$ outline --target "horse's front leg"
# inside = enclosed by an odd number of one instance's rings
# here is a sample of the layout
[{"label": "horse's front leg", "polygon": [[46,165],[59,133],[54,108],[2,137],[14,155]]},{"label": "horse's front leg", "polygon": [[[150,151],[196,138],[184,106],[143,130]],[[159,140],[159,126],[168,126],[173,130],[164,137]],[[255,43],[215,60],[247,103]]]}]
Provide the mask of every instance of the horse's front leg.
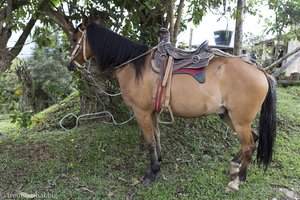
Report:
[{"label": "horse's front leg", "polygon": [[144,139],[148,148],[150,160],[150,167],[146,172],[143,178],[142,177],[141,183],[145,186],[149,186],[156,179],[156,175],[160,170],[160,164],[158,160],[157,149],[157,145],[155,136],[154,132],[154,128],[152,114],[151,112],[141,111],[135,111],[135,115],[138,122],[141,128],[143,133]]},{"label": "horse's front leg", "polygon": [[152,114],[152,119],[154,132],[155,136],[156,143],[156,147],[158,159],[159,162],[163,161],[162,160],[162,155],[160,141],[160,131],[158,122],[157,118],[157,114],[156,112]]}]

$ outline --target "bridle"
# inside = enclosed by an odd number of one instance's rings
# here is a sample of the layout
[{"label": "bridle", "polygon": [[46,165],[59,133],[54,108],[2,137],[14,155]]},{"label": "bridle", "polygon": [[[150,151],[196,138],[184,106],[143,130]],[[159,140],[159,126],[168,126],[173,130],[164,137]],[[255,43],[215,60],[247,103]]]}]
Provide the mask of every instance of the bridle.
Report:
[{"label": "bridle", "polygon": [[74,60],[78,55],[80,53],[80,49],[82,51],[84,60],[85,62],[88,61],[86,54],[86,30],[81,30],[80,27],[78,29],[82,34],[80,38],[77,42],[76,46],[69,57],[68,55],[67,57],[70,61],[70,62],[74,61],[73,62],[76,66],[77,67],[81,69],[85,68],[85,64],[81,65],[81,64]]}]

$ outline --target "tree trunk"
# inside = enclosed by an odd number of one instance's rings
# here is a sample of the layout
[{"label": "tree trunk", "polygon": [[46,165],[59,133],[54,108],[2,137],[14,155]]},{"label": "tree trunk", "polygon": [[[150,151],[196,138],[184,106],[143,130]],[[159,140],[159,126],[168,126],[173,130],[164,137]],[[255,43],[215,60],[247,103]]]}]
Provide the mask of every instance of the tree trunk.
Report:
[{"label": "tree trunk", "polygon": [[235,15],[236,21],[235,30],[234,45],[234,49],[233,53],[234,55],[238,55],[241,54],[242,47],[243,33],[243,26],[244,14],[245,0],[238,0],[237,2],[236,17]]},{"label": "tree trunk", "polygon": [[169,0],[168,16],[169,22],[170,40],[173,45],[175,41],[174,40],[174,0]]},{"label": "tree trunk", "polygon": [[180,0],[180,2],[178,6],[176,18],[176,21],[174,27],[174,32],[173,37],[172,39],[174,44],[176,44],[177,40],[178,32],[179,34],[180,23],[182,19],[182,16],[184,5],[185,0]]}]

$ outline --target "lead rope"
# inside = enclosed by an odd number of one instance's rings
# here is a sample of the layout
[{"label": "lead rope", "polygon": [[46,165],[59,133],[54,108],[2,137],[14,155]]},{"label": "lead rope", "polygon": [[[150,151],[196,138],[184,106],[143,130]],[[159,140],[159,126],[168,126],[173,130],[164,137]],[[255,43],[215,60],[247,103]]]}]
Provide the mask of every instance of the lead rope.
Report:
[{"label": "lead rope", "polygon": [[[111,119],[114,122],[104,122],[102,123],[118,125],[123,125],[127,123],[132,120],[135,116],[134,113],[128,120],[121,122],[117,122],[112,114],[108,111],[102,111],[100,112],[83,114],[78,116],[76,114],[72,113],[70,113],[64,116],[59,122],[60,127],[64,130],[66,131],[70,131],[78,127],[80,120],[85,120],[96,119],[107,116],[108,115]],[[87,69],[83,68],[84,69],[79,69],[80,71],[85,73],[88,74],[88,78],[92,80],[95,85],[106,95],[111,97],[115,97],[121,95],[121,92],[114,94],[108,93],[102,89],[93,77],[91,72],[90,71],[91,64],[91,60],[88,60],[88,64],[89,62]],[[76,120],[75,126],[71,128],[66,128],[63,124],[64,121],[68,116],[72,116],[77,119]]]},{"label": "lead rope", "polygon": [[108,96],[113,97],[121,95],[121,92],[115,94],[109,93],[108,93],[100,87],[93,77],[91,72],[90,71],[91,64],[91,60],[88,60],[88,64],[89,62],[87,69],[83,68],[84,69],[79,69],[80,71],[85,73],[87,74],[89,79],[92,80],[95,85],[96,86],[97,86],[99,90],[103,93]]},{"label": "lead rope", "polygon": [[[108,115],[110,116],[113,122],[104,122],[102,123],[118,125],[123,125],[127,123],[132,120],[135,116],[134,115],[132,116],[127,120],[123,122],[117,122],[112,114],[108,111],[100,111],[102,112],[91,113],[83,114],[79,116],[75,115],[74,113],[70,113],[66,115],[61,119],[59,123],[62,129],[66,131],[70,131],[78,127],[80,119],[81,120],[87,120],[100,118],[105,116],[98,116],[96,115],[101,115],[103,114]],[[76,118],[76,123],[74,127],[69,129],[70,128],[66,128],[63,124],[63,122],[68,116],[72,116]],[[94,117],[89,117],[92,116]]]}]

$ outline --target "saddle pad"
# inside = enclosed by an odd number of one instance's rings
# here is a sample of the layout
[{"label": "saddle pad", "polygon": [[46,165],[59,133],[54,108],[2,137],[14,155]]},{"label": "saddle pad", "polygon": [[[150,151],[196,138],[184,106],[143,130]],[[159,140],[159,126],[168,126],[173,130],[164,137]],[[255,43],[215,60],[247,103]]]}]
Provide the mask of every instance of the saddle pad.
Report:
[{"label": "saddle pad", "polygon": [[190,75],[196,79],[199,83],[204,83],[205,81],[206,76],[205,75],[205,71],[206,67],[201,67],[203,68],[182,68],[178,69],[173,72],[173,75],[178,74],[186,74]]}]

